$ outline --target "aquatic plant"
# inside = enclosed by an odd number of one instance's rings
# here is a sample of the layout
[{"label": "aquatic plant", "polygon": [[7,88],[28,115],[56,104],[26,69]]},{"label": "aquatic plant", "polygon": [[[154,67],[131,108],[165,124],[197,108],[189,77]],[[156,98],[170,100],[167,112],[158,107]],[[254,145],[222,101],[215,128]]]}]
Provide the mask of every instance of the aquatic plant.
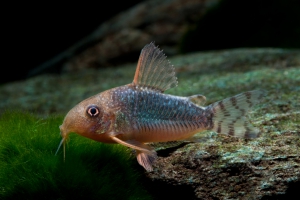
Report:
[{"label": "aquatic plant", "polygon": [[0,199],[110,199],[151,199],[149,194],[139,183],[141,177],[139,173],[135,158],[131,156],[126,147],[115,145],[103,144],[72,134],[70,138],[71,142],[67,146],[67,153],[65,162],[63,161],[62,150],[55,156],[55,151],[60,140],[59,130],[58,126],[62,121],[62,116],[52,116],[45,118],[41,118],[29,113],[17,111],[6,111],[0,117]]}]

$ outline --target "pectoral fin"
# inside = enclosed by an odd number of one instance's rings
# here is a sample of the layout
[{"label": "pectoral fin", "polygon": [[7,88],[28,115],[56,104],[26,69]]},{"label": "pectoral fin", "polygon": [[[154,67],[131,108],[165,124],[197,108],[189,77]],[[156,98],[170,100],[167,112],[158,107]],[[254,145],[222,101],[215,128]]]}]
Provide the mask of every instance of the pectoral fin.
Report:
[{"label": "pectoral fin", "polygon": [[157,157],[156,152],[150,147],[144,144],[137,141],[130,140],[126,141],[124,141],[120,139],[115,136],[110,137],[116,142],[127,147],[129,147],[136,150],[137,152],[137,160],[140,165],[144,167],[147,171],[151,171],[153,170],[152,165],[156,159]]}]

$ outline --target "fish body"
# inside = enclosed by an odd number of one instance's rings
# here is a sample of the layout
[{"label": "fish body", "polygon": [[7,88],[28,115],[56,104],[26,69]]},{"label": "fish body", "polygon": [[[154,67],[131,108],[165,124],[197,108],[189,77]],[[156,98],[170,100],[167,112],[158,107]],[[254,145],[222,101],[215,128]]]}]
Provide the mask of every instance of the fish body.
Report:
[{"label": "fish body", "polygon": [[195,133],[208,128],[210,125],[204,109],[191,102],[188,97],[181,97],[165,94],[145,88],[136,86],[131,84],[119,87],[108,91],[106,95],[110,96],[111,101],[104,106],[108,113],[113,110],[112,115],[116,115],[113,126],[116,132],[125,132],[122,137],[125,140],[136,140],[143,143],[154,142],[162,142],[180,140],[191,136]]},{"label": "fish body", "polygon": [[155,151],[146,143],[183,140],[191,137],[196,133],[206,130],[212,130],[216,132],[239,137],[252,138],[259,136],[259,131],[252,126],[248,121],[245,116],[248,110],[260,100],[264,96],[265,92],[260,90],[249,91],[204,107],[206,99],[204,95],[195,95],[188,97],[183,97],[166,94],[163,92],[170,88],[177,86],[177,80],[173,67],[159,49],[151,43],[144,47],[141,53],[135,75],[132,83],[105,91],[89,98],[81,102],[68,112],[60,128],[61,134],[63,138],[61,144],[65,141],[70,132],[74,132],[83,136],[100,142],[109,143],[117,143],[131,148],[136,150],[137,158],[138,162],[148,171],[153,170],[152,164],[157,157]]}]

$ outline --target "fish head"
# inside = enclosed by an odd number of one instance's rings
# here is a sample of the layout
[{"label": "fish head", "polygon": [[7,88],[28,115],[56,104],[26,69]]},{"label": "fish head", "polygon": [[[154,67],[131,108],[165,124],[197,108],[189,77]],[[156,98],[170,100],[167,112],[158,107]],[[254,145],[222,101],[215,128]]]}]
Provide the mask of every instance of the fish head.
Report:
[{"label": "fish head", "polygon": [[76,133],[85,137],[101,142],[111,142],[108,133],[110,127],[111,121],[109,113],[105,111],[103,104],[98,101],[96,97],[91,97],[81,102],[74,107],[68,112],[63,121],[62,125],[59,126],[61,135],[62,136],[62,140],[57,150],[57,153],[63,143],[65,147],[65,143],[70,133]]},{"label": "fish head", "polygon": [[107,132],[110,126],[111,118],[108,112],[105,111],[105,107],[96,99],[100,98],[93,97],[95,98],[89,98],[83,101],[71,109],[67,114],[64,119],[63,123],[60,127],[61,134],[63,138],[67,138],[69,133],[73,132],[78,134],[98,141],[105,140],[105,136],[107,136]]}]

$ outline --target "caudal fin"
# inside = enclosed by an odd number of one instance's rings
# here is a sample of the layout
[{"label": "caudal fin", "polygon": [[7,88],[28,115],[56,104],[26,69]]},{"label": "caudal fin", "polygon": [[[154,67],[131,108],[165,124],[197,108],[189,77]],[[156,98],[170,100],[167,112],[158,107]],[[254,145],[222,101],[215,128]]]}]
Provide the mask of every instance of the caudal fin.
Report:
[{"label": "caudal fin", "polygon": [[258,103],[266,93],[266,91],[259,90],[255,90],[239,94],[233,97],[228,98],[210,105],[206,109],[208,113],[212,118],[211,130],[215,131],[215,132],[229,135],[238,137],[249,138],[254,138],[259,137],[260,133],[258,129],[252,126],[252,125],[245,116],[251,107]]}]

